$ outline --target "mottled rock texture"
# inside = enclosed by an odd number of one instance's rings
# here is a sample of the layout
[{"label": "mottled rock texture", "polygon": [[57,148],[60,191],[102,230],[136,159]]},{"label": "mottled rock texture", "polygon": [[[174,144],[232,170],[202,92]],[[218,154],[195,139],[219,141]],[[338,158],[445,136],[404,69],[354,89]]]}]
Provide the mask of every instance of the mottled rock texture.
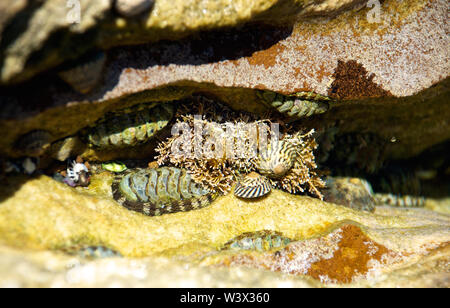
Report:
[{"label": "mottled rock texture", "polygon": [[[112,4],[117,1],[101,0],[48,0],[31,2],[24,7],[23,1],[5,0],[2,6],[9,7],[2,16],[12,16],[12,18],[0,18],[0,30],[4,29],[0,51],[3,60],[0,64],[0,85],[23,81],[68,59],[72,59],[93,48],[108,48],[119,45],[155,42],[164,39],[179,39],[197,31],[237,26],[250,22],[284,23],[291,22],[299,16],[305,16],[317,14],[331,14],[349,6],[365,2],[360,0],[327,1],[307,0],[260,0],[252,1],[250,6],[246,0],[229,1],[225,0],[158,0],[152,8],[150,1],[125,1],[119,0],[115,8]],[[140,17],[134,16],[136,12],[144,13]]]},{"label": "mottled rock texture", "polygon": [[375,210],[375,201],[372,189],[368,182],[357,178],[338,178],[328,177],[326,180],[326,187],[324,190],[324,200],[327,202],[334,203],[339,205],[346,206],[353,209],[371,212]]},{"label": "mottled rock texture", "polygon": [[[63,160],[69,158],[72,149],[83,147],[76,136],[80,130],[94,123],[109,112],[144,102],[179,100],[194,94],[203,94],[237,108],[262,114],[268,110],[260,101],[255,90],[266,90],[289,94],[301,91],[311,91],[334,98],[330,112],[302,121],[302,126],[322,132],[335,129],[338,134],[376,134],[383,150],[369,143],[359,147],[362,153],[382,153],[386,160],[408,159],[450,139],[449,70],[448,2],[443,0],[383,1],[378,15],[361,0],[261,0],[249,1],[179,0],[157,0],[151,9],[132,19],[120,16],[110,0],[93,1],[81,0],[79,23],[73,13],[77,1],[50,0],[25,2],[8,0],[0,3],[0,156],[21,157],[24,153],[14,149],[18,138],[36,130],[49,132],[55,157]],[[320,287],[325,286],[384,287],[450,287],[450,209],[448,196],[439,200],[427,199],[424,209],[375,208],[374,212],[356,211],[368,203],[363,193],[362,205],[354,206],[347,195],[337,197],[353,209],[304,196],[295,196],[275,190],[266,198],[253,203],[240,200],[231,194],[221,197],[204,209],[158,217],[147,217],[127,210],[112,200],[110,187],[113,176],[106,172],[95,176],[89,189],[74,189],[43,176],[34,178],[2,176],[0,190],[0,253],[0,286],[165,286]],[[59,78],[57,73],[82,65],[81,58],[100,49],[106,53],[105,66],[98,85],[85,94],[77,92]],[[262,230],[276,231],[295,241],[277,252],[243,252],[219,251],[220,247],[240,234]],[[63,255],[66,248],[77,246],[102,246],[121,253],[123,259],[89,261]],[[91,154],[92,159],[112,159],[115,153]],[[131,151],[146,155],[152,146],[135,148]]]},{"label": "mottled rock texture", "polygon": [[[332,96],[338,101],[329,112],[304,124],[314,127],[339,125],[341,133],[365,131],[377,133],[387,142],[394,139],[398,141],[387,149],[385,154],[388,159],[400,159],[417,155],[427,148],[450,138],[448,92],[448,77],[450,70],[448,24],[446,20],[447,2],[441,0],[411,1],[383,1],[379,23],[368,23],[369,8],[344,12],[334,18],[311,17],[292,26],[250,25],[242,29],[232,29],[217,32],[217,27],[195,26],[184,23],[179,28],[181,33],[188,28],[193,30],[208,29],[216,31],[198,32],[197,36],[174,42],[162,41],[158,43],[110,49],[102,83],[88,95],[77,93],[50,72],[44,77],[19,86],[2,89],[0,129],[9,133],[0,141],[0,155],[19,156],[10,147],[19,136],[36,129],[50,130],[55,140],[72,135],[85,126],[92,124],[106,112],[141,102],[179,99],[194,93],[202,92],[222,100],[236,108],[259,112],[265,111],[253,89],[265,89],[287,93],[304,90]],[[263,5],[257,4],[240,19],[247,21],[258,15],[254,10],[276,9],[267,2]],[[213,14],[215,19],[227,21],[227,25],[237,25],[229,19],[221,19]],[[153,11],[164,12],[158,1]],[[317,12],[327,8],[325,1],[322,6],[316,6]],[[202,19],[202,25],[218,25]]]},{"label": "mottled rock texture", "polygon": [[[151,217],[128,211],[112,200],[109,185],[110,177],[106,172],[94,179],[90,189],[71,189],[44,176],[21,184],[20,179],[9,179],[9,186],[1,189],[2,202],[0,206],[0,243],[23,249],[60,250],[75,245],[99,245],[113,249],[128,257],[152,257],[137,264],[152,264],[152,258],[161,257],[183,260],[195,267],[202,264],[197,282],[202,285],[204,275],[232,275],[234,270],[225,274],[219,268],[242,266],[292,274],[293,278],[288,280],[293,285],[317,286],[319,282],[326,284],[350,283],[368,286],[386,283],[396,284],[396,280],[390,280],[390,275],[397,275],[399,285],[417,285],[448,286],[450,225],[450,216],[423,209],[407,210],[379,207],[374,213],[361,212],[308,197],[295,196],[277,191],[272,192],[270,196],[258,202],[247,202],[237,199],[231,194],[220,198],[207,208],[190,212]],[[267,253],[218,251],[227,241],[243,233],[268,229],[277,231],[296,241],[280,251]],[[266,276],[263,272],[255,271],[245,275],[244,283],[234,283],[225,279],[227,286],[258,286],[252,275]],[[41,265],[35,264],[26,255],[20,259],[38,272]],[[110,261],[121,269],[131,265],[126,261]],[[166,277],[178,276],[176,263],[168,273]],[[159,267],[153,271],[146,271],[143,279],[159,272]],[[103,265],[99,264],[85,265],[100,271]],[[260,285],[278,286],[278,277],[273,283],[265,282]],[[105,283],[103,274],[96,274],[101,285]],[[176,286],[181,282],[167,280],[167,285]],[[439,263],[438,268],[422,264]],[[424,281],[433,275],[437,276],[436,280]],[[48,284],[55,276],[47,276]],[[161,262],[162,269],[169,261]],[[7,279],[2,277],[1,283],[6,283]],[[410,277],[407,282],[401,275]],[[7,255],[0,263],[8,261]],[[138,283],[150,284],[144,280]]]},{"label": "mottled rock texture", "polygon": [[[110,0],[88,1],[47,0],[30,2],[12,17],[5,21],[0,46],[0,84],[8,83],[13,80],[22,81],[45,69],[61,63],[65,59],[71,59],[83,53],[92,48],[92,40],[96,33],[95,27],[105,18],[110,9]],[[5,5],[11,5],[12,1],[4,1]]]}]

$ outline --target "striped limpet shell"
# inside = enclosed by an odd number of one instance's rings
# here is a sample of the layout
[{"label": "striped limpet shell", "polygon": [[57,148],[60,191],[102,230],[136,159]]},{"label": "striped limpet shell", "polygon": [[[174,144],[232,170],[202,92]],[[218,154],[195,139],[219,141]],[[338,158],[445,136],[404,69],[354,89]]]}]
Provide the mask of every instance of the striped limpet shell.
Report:
[{"label": "striped limpet shell", "polygon": [[128,171],[123,175],[116,178],[113,183],[112,187],[114,199],[129,210],[140,212],[148,216],[159,216],[165,214],[195,210],[208,206],[214,199],[218,195],[202,187],[193,181],[189,173],[184,169],[172,167],[162,167],[154,169],[137,169]]},{"label": "striped limpet shell", "polygon": [[270,193],[272,186],[268,178],[259,174],[255,172],[252,172],[240,180],[237,184],[235,188],[234,193],[237,197],[248,199],[250,199],[262,197]]},{"label": "striped limpet shell", "polygon": [[273,92],[267,91],[258,91],[257,94],[264,102],[277,109],[279,113],[285,114],[290,117],[301,118],[323,113],[329,110],[330,106],[329,104],[330,98],[325,96],[320,95],[313,92],[299,92],[293,95],[288,95],[288,96]]},{"label": "striped limpet shell", "polygon": [[258,154],[256,161],[256,167],[259,173],[253,172],[241,179],[237,184],[234,192],[237,197],[248,199],[258,198],[266,195],[271,191],[272,187],[270,179],[278,180],[287,174],[293,168],[297,155],[298,155],[295,143],[289,139],[284,139],[277,142],[269,143],[267,151]]},{"label": "striped limpet shell", "polygon": [[259,173],[270,178],[274,179],[278,179],[282,177],[289,172],[293,166],[297,157],[296,146],[294,143],[289,140],[281,140],[276,143],[269,143],[267,152],[259,153],[256,162],[257,168]]}]

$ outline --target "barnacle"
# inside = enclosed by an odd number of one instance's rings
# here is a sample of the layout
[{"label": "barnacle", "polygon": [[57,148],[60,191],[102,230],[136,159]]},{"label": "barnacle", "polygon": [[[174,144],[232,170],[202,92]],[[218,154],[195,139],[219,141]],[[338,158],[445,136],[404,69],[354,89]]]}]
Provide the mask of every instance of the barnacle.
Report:
[{"label": "barnacle", "polygon": [[[186,127],[195,132],[196,129],[215,139],[214,147],[230,150],[240,155],[230,155],[224,150],[220,155],[210,156],[206,153],[194,153],[190,147],[192,145],[198,149],[204,149],[206,140],[197,140],[199,134],[175,135],[160,144],[157,149],[159,165],[170,164],[187,169],[192,175],[193,180],[204,185],[212,190],[224,193],[229,192],[234,184],[239,179],[235,194],[239,197],[258,197],[266,194],[271,191],[266,184],[270,182],[273,187],[281,188],[291,193],[303,192],[306,186],[311,194],[321,197],[319,189],[325,185],[316,172],[317,165],[315,164],[313,151],[317,146],[312,136],[313,130],[305,134],[298,132],[292,135],[286,133],[282,139],[278,141],[279,133],[271,124],[271,120],[258,120],[248,114],[233,112],[219,105],[213,104],[204,105],[200,104],[197,111],[204,112],[201,117],[180,114],[177,123]],[[256,176],[242,177],[242,174],[247,174],[255,171],[268,179],[260,177],[260,181],[255,181]],[[173,152],[174,147],[177,151],[182,144],[189,146],[181,156]],[[215,121],[221,119],[221,124]]]},{"label": "barnacle", "polygon": [[293,95],[283,95],[278,93],[267,91],[258,91],[257,94],[264,102],[277,109],[279,113],[285,114],[290,117],[301,118],[323,113],[328,111],[330,98],[311,92],[299,92]]},{"label": "barnacle", "polygon": [[292,242],[292,239],[286,237],[282,234],[278,232],[269,230],[263,230],[261,231],[244,233],[232,239],[222,246],[222,250],[249,250],[268,251],[280,248],[282,248]]},{"label": "barnacle", "polygon": [[137,169],[128,171],[124,175],[116,177],[112,185],[113,195],[116,200],[122,205],[130,210],[137,211],[149,216],[157,216],[171,213],[188,211],[202,208],[210,204],[216,195],[212,192],[193,182],[190,175],[186,170],[172,167],[163,167],[156,169]]}]

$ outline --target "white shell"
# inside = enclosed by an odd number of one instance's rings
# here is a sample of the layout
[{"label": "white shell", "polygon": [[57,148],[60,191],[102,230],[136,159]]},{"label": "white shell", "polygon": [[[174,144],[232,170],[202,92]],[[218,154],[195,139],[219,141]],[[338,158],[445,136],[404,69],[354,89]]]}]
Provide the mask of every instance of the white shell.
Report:
[{"label": "white shell", "polygon": [[83,164],[74,162],[72,164],[72,168],[68,168],[67,170],[67,174],[69,178],[76,182],[80,181],[79,180],[79,177],[81,172],[85,172],[88,173],[89,171],[87,167]]}]

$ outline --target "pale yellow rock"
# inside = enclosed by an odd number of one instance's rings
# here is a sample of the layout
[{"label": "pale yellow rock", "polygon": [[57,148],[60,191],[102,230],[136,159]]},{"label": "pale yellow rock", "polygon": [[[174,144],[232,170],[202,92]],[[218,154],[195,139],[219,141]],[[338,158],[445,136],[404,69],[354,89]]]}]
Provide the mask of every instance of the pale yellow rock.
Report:
[{"label": "pale yellow rock", "polygon": [[124,259],[117,258],[93,261],[88,261],[49,252],[22,251],[4,247],[0,247],[0,288],[11,287],[52,287],[56,288],[65,287],[147,287],[160,288],[164,287],[191,288],[199,287],[208,288],[241,287],[319,287],[323,285],[307,277],[297,278],[291,278],[281,274],[264,271],[255,272],[254,270],[238,268],[232,269],[222,269],[200,266],[162,258]]},{"label": "pale yellow rock", "polygon": [[[166,215],[159,217],[148,217],[138,213],[131,212],[117,204],[111,197],[108,173],[103,173],[101,178],[94,178],[91,187],[91,192],[80,188],[76,190],[43,176],[26,182],[22,186],[11,185],[10,190],[17,189],[12,196],[0,204],[0,241],[6,244],[22,247],[48,249],[79,242],[92,245],[104,245],[117,250],[124,255],[137,257],[168,253],[182,255],[190,254],[202,247],[207,250],[213,250],[242,233],[266,229],[280,231],[287,237],[300,240],[318,236],[327,232],[331,226],[347,221],[361,225],[368,235],[391,249],[398,250],[419,251],[421,246],[432,240],[437,244],[450,240],[450,217],[423,209],[406,210],[396,209],[383,209],[373,214],[355,211],[341,206],[325,203],[317,199],[292,195],[275,190],[266,198],[258,202],[246,202],[236,198],[231,194],[220,198],[211,205],[201,210]],[[410,234],[403,232],[408,229],[412,230]]]},{"label": "pale yellow rock", "polygon": [[115,9],[116,9],[118,13],[126,17],[131,17],[148,12],[154,3],[154,1],[152,0],[116,0],[115,5]]},{"label": "pale yellow rock", "polygon": [[[74,189],[44,176],[26,181],[22,178],[11,178],[8,186],[0,190],[0,243],[18,250],[0,249],[0,285],[36,286],[43,280],[42,286],[155,286],[153,277],[162,277],[159,286],[187,286],[186,282],[203,287],[213,280],[212,286],[272,286],[315,287],[323,285],[309,277],[299,276],[286,279],[283,275],[259,270],[216,268],[210,256],[226,254],[217,250],[230,239],[242,233],[267,229],[278,231],[291,238],[307,242],[325,236],[341,225],[354,225],[360,228],[371,240],[404,257],[398,262],[374,265],[368,275],[354,281],[351,286],[416,285],[440,286],[448,284],[450,227],[450,216],[425,209],[415,209],[377,208],[375,213],[361,212],[308,197],[295,196],[276,190],[259,202],[246,202],[235,198],[233,194],[221,197],[204,209],[155,217],[149,217],[129,211],[116,203],[111,197],[110,185],[112,177],[107,171],[94,177],[89,191],[83,188]],[[102,245],[118,251],[127,258],[90,262],[47,252],[30,252],[29,249],[54,250],[75,244]],[[15,259],[37,276],[29,279],[9,265]],[[67,265],[76,261],[77,267],[69,274],[77,278],[69,281],[63,279],[68,275]],[[60,266],[48,275],[48,265],[55,263]],[[189,278],[183,277],[183,268],[189,268]],[[141,260],[127,259],[134,257],[147,257]],[[237,282],[236,275],[245,277]]]},{"label": "pale yellow rock", "polygon": [[[252,269],[238,268],[229,269],[205,267],[162,258],[126,259],[117,258],[93,261],[88,261],[49,252],[23,251],[0,246],[0,287],[171,287],[277,287],[290,287],[301,288],[324,287],[339,287],[339,285],[325,285],[308,277],[294,277],[266,271],[256,271]],[[345,287],[450,287],[450,275],[448,271],[448,251],[440,251],[415,264],[405,266],[390,273],[381,275],[373,279],[345,285]]]}]

